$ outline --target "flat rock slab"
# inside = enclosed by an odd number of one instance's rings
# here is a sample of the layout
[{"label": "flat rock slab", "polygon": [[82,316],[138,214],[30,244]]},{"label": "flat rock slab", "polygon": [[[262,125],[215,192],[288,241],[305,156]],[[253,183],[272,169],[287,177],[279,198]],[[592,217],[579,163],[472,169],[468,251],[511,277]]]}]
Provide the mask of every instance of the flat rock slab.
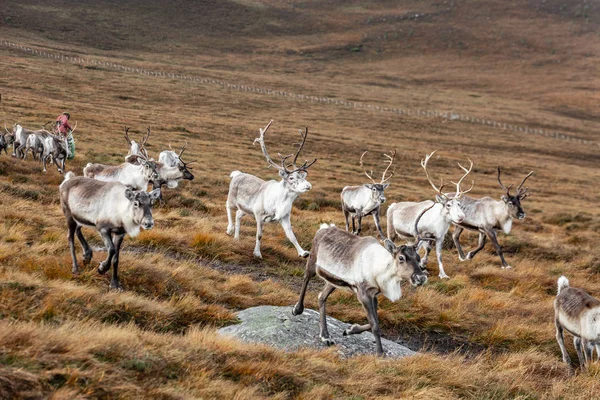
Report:
[{"label": "flat rock slab", "polygon": [[[233,336],[244,342],[266,344],[287,351],[292,351],[302,348],[328,348],[319,338],[319,313],[307,308],[302,315],[292,316],[292,307],[260,306],[240,311],[237,315],[241,322],[240,324],[228,326],[220,329],[219,333],[224,335]],[[343,357],[349,357],[362,354],[375,354],[375,339],[371,332],[365,332],[355,335],[343,336],[343,331],[351,325],[331,317],[327,317],[328,328],[339,354]],[[382,346],[387,357],[403,357],[416,354],[415,352],[397,343],[382,338]]]}]

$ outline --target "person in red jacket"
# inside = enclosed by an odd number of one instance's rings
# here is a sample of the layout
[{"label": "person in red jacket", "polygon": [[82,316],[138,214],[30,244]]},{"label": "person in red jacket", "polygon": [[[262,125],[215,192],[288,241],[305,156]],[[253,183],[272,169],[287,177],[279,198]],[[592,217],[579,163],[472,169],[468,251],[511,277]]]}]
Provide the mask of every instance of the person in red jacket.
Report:
[{"label": "person in red jacket", "polygon": [[66,136],[72,131],[72,127],[69,124],[70,114],[66,112],[65,112],[58,116],[55,123],[55,130],[58,134],[62,136]]}]

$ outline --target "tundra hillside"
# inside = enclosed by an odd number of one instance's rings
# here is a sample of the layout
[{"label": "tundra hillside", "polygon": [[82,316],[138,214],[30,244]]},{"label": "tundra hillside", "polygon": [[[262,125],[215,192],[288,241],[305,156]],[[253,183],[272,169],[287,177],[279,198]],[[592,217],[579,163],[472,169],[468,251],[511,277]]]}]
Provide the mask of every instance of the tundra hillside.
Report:
[{"label": "tundra hillside", "polygon": [[[119,272],[126,292],[108,291],[109,277],[97,275],[96,264],[105,257],[100,236],[88,229],[85,234],[95,252],[93,264],[72,277],[66,223],[59,205],[58,186],[63,178],[53,167],[43,174],[40,162],[0,155],[0,398],[242,398],[589,398],[598,394],[598,365],[572,375],[562,361],[553,322],[557,278],[562,275],[597,298],[600,294],[600,212],[598,197],[600,147],[433,116],[396,114],[242,90],[36,56],[0,45],[0,122],[35,129],[65,110],[78,122],[76,157],[65,165],[79,176],[88,162],[119,165],[130,148],[123,136],[124,125],[139,139],[150,125],[153,133],[146,146],[150,157],[187,143],[186,158],[199,160],[193,170],[195,179],[163,192],[163,204],[153,208],[155,227],[123,242]],[[599,5],[595,2],[529,1],[427,1],[387,2],[185,1],[73,2],[54,0],[41,3],[27,0],[0,2],[0,38],[41,50],[149,70],[196,76],[242,85],[371,104],[383,108],[452,111],[461,115],[561,132],[600,143]],[[378,359],[372,356],[341,360],[333,350],[286,353],[260,346],[250,346],[217,336],[215,328],[234,322],[236,310],[263,304],[293,307],[298,297],[305,264],[278,224],[266,224],[261,246],[262,260],[253,257],[256,224],[250,217],[242,221],[240,242],[227,235],[226,201],[231,171],[237,170],[266,179],[277,178],[253,140],[272,118],[275,122],[265,140],[272,154],[287,152],[298,139],[298,129],[311,128],[303,153],[307,159],[319,158],[307,175],[313,188],[295,201],[290,222],[301,246],[308,251],[320,223],[345,224],[340,202],[341,188],[365,181],[357,160],[366,149],[373,158],[395,148],[397,170],[386,191],[382,214],[392,202],[428,200],[434,196],[419,161],[437,149],[429,167],[436,178],[456,179],[457,163],[471,158],[475,185],[469,196],[499,198],[505,193],[496,181],[496,166],[501,166],[503,184],[518,184],[531,169],[536,173],[526,181],[532,195],[521,203],[528,217],[515,223],[510,236],[497,235],[512,270],[504,270],[490,243],[472,261],[460,262],[455,248],[444,248],[444,267],[451,279],[439,280],[436,262],[429,261],[429,282],[418,288],[403,287],[403,297],[395,303],[380,298],[379,318],[383,336],[423,349],[418,356],[400,360]],[[337,290],[328,300],[328,314],[351,324],[366,324],[365,312],[354,296]],[[306,296],[306,306],[315,309],[322,283],[314,279]],[[477,234],[464,232],[460,240],[466,252],[477,246]],[[377,236],[376,226],[368,221],[360,234]],[[571,340],[566,339],[567,349],[575,359]]]}]

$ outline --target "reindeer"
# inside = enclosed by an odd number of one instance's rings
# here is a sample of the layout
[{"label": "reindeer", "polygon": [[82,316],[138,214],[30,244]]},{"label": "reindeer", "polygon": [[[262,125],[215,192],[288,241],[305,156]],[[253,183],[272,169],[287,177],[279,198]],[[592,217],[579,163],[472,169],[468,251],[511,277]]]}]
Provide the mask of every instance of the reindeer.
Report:
[{"label": "reindeer", "polygon": [[44,140],[44,150],[42,156],[41,156],[43,164],[43,172],[47,172],[46,166],[49,159],[54,163],[61,174],[65,173],[65,163],[70,154],[70,151],[66,137],[51,134],[46,138]]},{"label": "reindeer", "polygon": [[40,130],[31,132],[27,138],[26,142],[25,151],[22,159],[25,159],[29,151],[31,151],[33,159],[36,160],[39,158],[42,162],[42,157],[44,153],[44,148],[46,139],[52,134],[44,129]]},{"label": "reindeer", "polygon": [[76,235],[83,249],[83,261],[85,265],[89,264],[92,258],[92,250],[81,231],[82,226],[94,227],[100,234],[108,250],[107,259],[99,263],[98,273],[105,274],[113,265],[113,272],[109,288],[113,289],[122,290],[118,275],[119,254],[122,242],[126,234],[133,238],[140,233],[140,227],[147,230],[153,228],[152,205],[158,199],[159,193],[158,189],[148,193],[131,189],[118,182],[103,182],[93,179],[82,177],[74,177],[73,172],[67,172],[64,179],[59,188],[61,206],[67,222],[68,230],[68,239],[72,261],[72,274],[79,274],[79,266],[75,252],[74,236]]},{"label": "reindeer", "polygon": [[593,359],[593,352],[595,347],[598,357],[600,357],[600,301],[579,288],[570,287],[568,279],[564,276],[560,276],[557,282],[558,290],[554,303],[556,334],[556,338],[562,354],[563,360],[567,365],[571,366],[571,360],[565,347],[563,330],[565,330],[573,336],[574,342],[574,346],[577,352],[579,360],[581,366],[587,366]]},{"label": "reindeer", "polygon": [[[159,161],[155,162],[159,178],[151,181],[154,189],[159,188],[166,184],[168,188],[176,188],[180,180],[193,180],[194,176],[190,171],[190,166],[196,160],[185,163],[181,158],[183,153],[187,146],[187,141],[177,154],[169,144],[170,150],[162,151],[159,156]],[[125,127],[125,137],[130,146],[129,152],[125,159],[128,163],[139,164],[141,160],[147,159],[148,155],[145,147],[151,132],[149,126],[146,134],[143,139],[140,146],[134,141],[129,139],[128,134],[129,127]],[[161,201],[162,199],[162,190],[161,192]]]},{"label": "reindeer", "polygon": [[[310,190],[312,186],[306,179],[309,167],[315,163],[317,159],[310,162],[306,161],[300,167],[296,164],[298,157],[304,146],[308,133],[308,127],[303,133],[300,129],[302,140],[295,155],[280,156],[281,160],[280,165],[274,162],[269,155],[264,140],[264,135],[274,121],[271,120],[264,129],[260,129],[260,137],[255,139],[254,144],[259,143],[264,156],[269,165],[277,169],[282,180],[278,182],[274,180],[265,181],[255,176],[238,171],[234,171],[230,174],[231,180],[226,206],[228,219],[227,235],[234,234],[234,239],[239,239],[241,219],[245,214],[253,214],[257,224],[256,242],[253,254],[258,258],[262,258],[260,250],[260,242],[262,237],[263,223],[268,222],[280,222],[287,237],[297,250],[300,257],[307,257],[309,253],[299,245],[291,226],[290,217],[293,201],[301,194]],[[235,232],[232,216],[232,209],[236,209]],[[294,156],[290,165],[286,165],[287,159]]]},{"label": "reindeer", "polygon": [[[523,189],[523,183],[533,174],[533,170],[526,176],[518,187],[515,195],[511,195],[510,191],[512,184],[506,187],[502,184],[500,177],[501,172],[499,165],[497,168],[497,178],[500,185],[505,192],[500,201],[495,200],[489,197],[478,199],[467,196],[463,197],[461,204],[465,215],[464,220],[460,223],[455,223],[456,227],[452,236],[461,261],[471,260],[485,245],[488,236],[502,262],[502,268],[510,269],[511,267],[504,258],[502,249],[497,240],[496,230],[500,230],[507,234],[511,231],[513,219],[523,220],[526,215],[521,206],[521,201],[530,195],[527,187]],[[479,240],[478,247],[471,251],[465,256],[462,248],[460,244],[460,236],[464,229],[466,229],[479,232]]]},{"label": "reindeer", "polygon": [[13,152],[12,156],[17,158],[24,159],[26,153],[25,153],[27,138],[33,131],[24,128],[18,124],[14,124],[12,133],[8,131],[5,123],[5,129],[7,133],[13,137]]},{"label": "reindeer", "polygon": [[[417,236],[413,244],[397,246],[387,238],[382,246],[375,237],[359,237],[332,225],[322,224],[315,236],[311,253],[308,259],[302,287],[298,301],[292,310],[292,315],[301,315],[304,310],[304,299],[309,282],[316,274],[325,281],[325,286],[318,298],[320,317],[320,339],[329,346],[334,344],[328,332],[326,320],[326,299],[337,288],[353,291],[367,312],[368,325],[354,324],[344,331],[343,335],[359,334],[370,329],[375,338],[377,355],[383,355],[377,311],[378,302],[377,297],[381,293],[393,303],[402,296],[401,280],[409,280],[413,286],[421,286],[428,280],[420,266],[420,258],[417,250],[420,242],[433,240]],[[421,216],[433,206],[419,213],[415,223],[415,232]]]},{"label": "reindeer", "polygon": [[6,129],[8,133],[0,133],[0,155],[2,150],[4,150],[6,155],[8,154],[7,151],[7,147],[11,145],[13,140],[14,140],[14,136]]},{"label": "reindeer", "polygon": [[137,155],[138,160],[138,164],[134,164],[127,162],[117,166],[111,166],[95,163],[88,163],[82,171],[85,177],[107,182],[119,182],[136,190],[146,190],[149,182],[159,179],[159,175],[157,171],[157,167],[155,162],[144,158],[140,155]]},{"label": "reindeer", "polygon": [[[361,155],[359,164],[363,169],[366,176],[370,179],[372,183],[359,186],[348,186],[344,187],[341,193],[342,210],[346,221],[346,230],[349,231],[349,216],[352,215],[352,233],[359,235],[362,227],[362,218],[369,215],[373,215],[373,218],[381,239],[385,238],[380,225],[380,207],[386,200],[384,190],[390,185],[386,182],[394,175],[395,169],[386,179],[386,174],[393,163],[396,153],[395,149],[390,155],[384,154],[387,159],[387,167],[384,171],[380,182],[378,183],[372,178],[373,172],[368,173],[364,167],[363,162],[363,158],[367,151]],[[355,218],[358,223],[357,229],[355,229]]]},{"label": "reindeer", "polygon": [[[421,161],[421,165],[431,186],[437,192],[435,202],[428,200],[421,202],[404,202],[391,204],[387,211],[387,224],[388,238],[393,241],[397,236],[410,237],[420,234],[435,238],[436,253],[439,269],[439,278],[450,278],[443,269],[442,253],[443,240],[452,222],[460,223],[464,220],[465,215],[461,208],[461,198],[463,194],[472,190],[473,186],[465,191],[461,191],[461,183],[472,170],[473,164],[471,160],[469,169],[457,164],[465,173],[457,183],[452,182],[456,187],[456,193],[443,193],[443,180],[439,188],[435,186],[429,175],[427,168],[428,162],[436,151],[434,151]],[[423,242],[425,249],[425,254],[421,261],[421,266],[425,271],[431,247],[431,241]],[[433,205],[432,209],[424,215],[417,232],[412,231],[415,226],[414,222],[421,211]]]}]

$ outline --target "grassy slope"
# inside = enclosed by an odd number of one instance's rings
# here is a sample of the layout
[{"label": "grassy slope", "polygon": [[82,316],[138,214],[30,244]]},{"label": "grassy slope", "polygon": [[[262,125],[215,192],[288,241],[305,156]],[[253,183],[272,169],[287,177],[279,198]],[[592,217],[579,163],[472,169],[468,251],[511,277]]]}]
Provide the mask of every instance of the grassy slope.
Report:
[{"label": "grassy slope", "polygon": [[[71,278],[64,223],[55,191],[62,178],[54,171],[42,176],[38,163],[0,156],[0,282],[1,350],[0,397],[55,394],[58,398],[72,398],[75,394],[102,397],[364,397],[588,397],[597,390],[597,367],[572,378],[560,362],[551,319],[556,277],[566,273],[574,284],[600,294],[599,210],[593,190],[598,180],[598,150],[561,141],[517,135],[455,121],[395,116],[132,75],[103,69],[89,69],[29,56],[2,48],[0,54],[2,97],[0,119],[35,127],[67,108],[79,123],[78,156],[68,167],[77,172],[89,161],[120,163],[125,152],[122,128],[126,123],[139,132],[152,124],[151,153],[188,140],[188,157],[201,160],[195,172],[198,179],[166,193],[166,204],[156,210],[156,228],[126,242],[121,271],[126,293],[107,293],[107,278],[97,276],[92,266],[78,278]],[[447,109],[508,121],[528,122],[598,140],[598,11],[593,4],[563,7],[557,2],[534,3],[459,2],[442,5],[429,2],[375,3],[359,6],[345,4],[222,2],[217,5],[181,2],[162,10],[159,5],[50,1],[41,6],[26,2],[0,4],[1,37],[69,53],[105,57],[134,66],[200,74],[242,83],[369,102],[386,106]],[[238,169],[274,179],[251,140],[270,118],[276,119],[269,141],[272,151],[287,152],[298,128],[307,124],[311,132],[305,155],[319,157],[309,176],[314,188],[297,202],[292,223],[302,245],[308,246],[320,222],[343,223],[337,204],[340,187],[364,181],[356,160],[362,150],[399,149],[399,168],[387,196],[395,201],[427,199],[432,196],[418,163],[424,154],[438,148],[441,156],[431,163],[437,174],[450,179],[459,172],[454,163],[470,156],[476,164],[474,195],[501,195],[493,174],[496,165],[503,165],[507,181],[516,183],[532,168],[537,172],[530,182],[534,195],[526,200],[527,221],[515,224],[512,236],[501,237],[514,271],[502,271],[490,247],[471,263],[459,263],[452,249],[444,253],[446,269],[453,280],[440,282],[435,276],[420,290],[406,289],[405,298],[394,304],[382,300],[380,315],[386,336],[392,339],[407,331],[490,348],[479,356],[427,352],[411,360],[339,359],[331,353],[308,351],[292,354],[241,345],[215,336],[213,328],[231,322],[235,310],[261,304],[293,305],[304,266],[277,226],[267,226],[263,243],[264,262],[252,261],[254,222],[246,219],[239,244],[225,235],[226,216],[224,210],[229,170]],[[362,322],[365,314],[350,294],[334,293],[329,313],[348,322]],[[307,299],[313,308],[317,299],[314,291]],[[464,235],[471,247],[476,235]],[[370,220],[365,234],[375,233]],[[89,233],[95,247],[101,241]],[[95,254],[94,264],[105,254]]]}]

